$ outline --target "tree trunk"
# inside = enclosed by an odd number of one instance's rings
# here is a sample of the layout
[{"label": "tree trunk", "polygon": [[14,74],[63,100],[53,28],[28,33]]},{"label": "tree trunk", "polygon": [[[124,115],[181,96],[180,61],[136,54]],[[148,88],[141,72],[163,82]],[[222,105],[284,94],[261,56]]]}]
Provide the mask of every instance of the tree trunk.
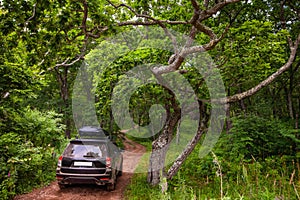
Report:
[{"label": "tree trunk", "polygon": [[226,133],[229,134],[230,130],[232,127],[232,121],[230,119],[230,103],[229,103],[227,104],[226,105]]},{"label": "tree trunk", "polygon": [[176,133],[176,144],[179,144],[180,140],[180,128],[181,120],[179,120],[178,123]]},{"label": "tree trunk", "polygon": [[289,88],[285,87],[284,88],[284,89],[286,96],[287,109],[289,114],[289,116],[292,120],[294,117],[293,118],[293,114],[294,116],[293,111],[292,97],[291,90]]},{"label": "tree trunk", "polygon": [[172,140],[174,131],[177,123],[180,118],[180,110],[175,110],[173,114],[171,114],[171,116],[167,121],[164,127],[163,131],[155,141],[153,141],[152,146],[152,152],[151,152],[149,164],[147,181],[152,185],[156,185],[160,183],[161,177],[162,176],[166,176],[166,174],[164,170],[165,159],[168,148],[171,141]]},{"label": "tree trunk", "polygon": [[159,138],[152,143],[152,152],[150,157],[148,173],[147,181],[152,185],[156,185],[160,183],[162,172],[163,174],[162,170],[164,166],[166,153],[168,148],[168,146],[170,135],[167,131],[166,129],[164,132],[164,133],[159,136]]},{"label": "tree trunk", "polygon": [[[227,103],[225,107],[226,109],[226,120],[225,118],[226,122],[225,120],[226,126],[226,133],[229,134],[229,132],[232,126],[232,121],[230,119],[230,103]],[[228,96],[230,96],[230,87],[228,90]]]},{"label": "tree trunk", "polygon": [[181,166],[190,154],[194,149],[197,144],[202,137],[204,132],[206,131],[207,126],[209,118],[208,114],[206,112],[206,105],[201,102],[199,102],[199,106],[201,118],[199,122],[197,134],[194,137],[189,143],[185,149],[178,157],[171,167],[169,169],[166,176],[168,180],[169,179],[173,179],[171,178],[177,173]]},{"label": "tree trunk", "polygon": [[68,79],[68,66],[64,67],[64,71],[63,73],[59,72],[58,67],[55,67],[55,70],[58,82],[59,82],[60,90],[61,97],[64,103],[64,107],[63,111],[65,119],[65,123],[66,127],[65,132],[65,137],[70,139],[71,137],[71,122],[69,110],[69,98]]},{"label": "tree trunk", "polygon": [[199,128],[196,135],[195,136],[188,145],[188,146],[180,155],[176,160],[173,165],[172,165],[168,171],[167,176],[168,179],[172,179],[172,178],[178,171],[183,163],[190,154],[194,149],[197,143],[198,143],[202,136],[205,130],[206,129]]},{"label": "tree trunk", "polygon": [[[241,110],[244,112],[242,113],[246,113],[246,107],[244,101],[244,99],[241,99],[239,102]],[[239,86],[238,92],[241,93],[242,91],[240,87]]]}]

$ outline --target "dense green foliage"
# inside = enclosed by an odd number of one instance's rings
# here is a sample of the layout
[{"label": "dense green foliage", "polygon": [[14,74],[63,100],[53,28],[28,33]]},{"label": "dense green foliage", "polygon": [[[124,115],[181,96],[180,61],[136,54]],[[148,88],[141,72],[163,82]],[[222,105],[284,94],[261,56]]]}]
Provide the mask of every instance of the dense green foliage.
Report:
[{"label": "dense green foliage", "polygon": [[[146,49],[141,48],[130,52],[112,63],[108,68],[106,68],[102,75],[95,80],[97,85],[96,92],[96,105],[99,117],[102,121],[101,122],[105,128],[109,129],[110,122],[111,123],[115,123],[110,121],[111,117],[111,95],[115,86],[125,73],[135,67],[141,65],[145,63],[159,63],[159,60],[165,60],[169,56],[169,52],[162,51],[157,49],[145,48]],[[129,109],[131,113],[132,117],[136,124],[145,125],[150,122],[148,116],[149,106],[155,104],[165,103],[161,100],[166,94],[161,87],[157,84],[150,84],[144,86],[140,88],[132,95]],[[117,129],[116,125],[114,124],[114,129]],[[121,91],[125,93],[127,91]],[[143,110],[145,112],[139,112]]]},{"label": "dense green foliage", "polygon": [[65,126],[61,124],[61,116],[51,111],[43,113],[34,109],[25,108],[25,109],[18,111],[9,110],[11,111],[7,114],[7,110],[1,110],[2,116],[5,115],[6,126],[1,126],[0,133],[0,150],[1,158],[0,167],[1,171],[0,178],[1,182],[0,187],[0,196],[4,199],[10,198],[17,194],[29,191],[33,188],[45,184],[54,179],[55,175],[55,169],[57,160],[56,155],[61,149],[60,146],[64,140],[62,133]]},{"label": "dense green foliage", "polygon": [[[123,1],[81,0],[38,1],[32,0],[0,0],[0,7],[0,179],[0,198],[11,199],[17,194],[29,191],[54,179],[55,175],[56,156],[66,139],[76,134],[71,104],[74,80],[84,59],[95,73],[95,103],[99,124],[113,134],[117,134],[119,129],[112,116],[111,99],[114,88],[127,72],[137,66],[154,64],[167,65],[172,52],[156,49],[149,46],[167,46],[165,38],[156,38],[156,32],[144,36],[139,41],[137,35],[125,35],[127,30],[147,30],[149,25],[165,29],[169,28],[187,35],[195,35],[195,42],[202,45],[219,38],[219,43],[211,48],[209,52],[221,74],[228,96],[240,93],[256,86],[286,64],[300,29],[299,1],[257,0],[245,1],[229,4],[205,18],[200,20],[195,34],[192,29],[191,17],[207,13],[206,9],[212,8],[221,1],[168,0],[162,1],[129,0]],[[209,199],[213,198],[250,199],[300,199],[299,144],[300,137],[299,130],[300,99],[299,68],[299,47],[289,69],[275,80],[252,96],[228,104],[225,132],[211,154],[202,159],[197,155],[202,144],[198,144],[173,180],[168,180],[169,190],[163,194],[160,188],[147,185],[144,175],[137,175],[128,190],[126,199]],[[156,84],[148,84],[138,88],[132,95],[129,104],[130,114],[136,124],[142,126],[150,123],[149,113],[152,105],[159,104],[171,111],[175,110],[169,101],[171,95],[166,89]],[[189,81],[199,100],[208,99],[210,95],[202,75],[185,61],[177,69]],[[125,42],[114,46],[106,40],[118,34],[123,34]],[[151,150],[151,143],[156,137],[139,139]],[[205,107],[208,116],[210,106],[209,101],[205,101]],[[106,57],[99,62],[98,56]],[[160,184],[164,184],[168,181],[163,179]],[[135,28],[139,24],[140,29]]]},{"label": "dense green foliage", "polygon": [[245,117],[234,118],[233,127],[230,131],[230,134],[225,135],[220,143],[220,147],[224,152],[222,156],[226,157],[226,159],[243,160],[245,161],[254,159],[257,160],[263,160],[269,157],[276,156],[290,156],[295,158],[299,149],[300,140],[296,136],[297,130],[293,129],[293,127],[287,123],[276,119],[268,119],[256,116],[247,116]]}]

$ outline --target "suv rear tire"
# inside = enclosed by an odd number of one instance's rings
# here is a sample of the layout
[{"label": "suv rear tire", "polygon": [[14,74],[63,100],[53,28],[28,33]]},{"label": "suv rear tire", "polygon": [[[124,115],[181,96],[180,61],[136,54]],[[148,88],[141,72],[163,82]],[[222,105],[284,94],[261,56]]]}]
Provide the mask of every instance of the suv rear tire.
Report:
[{"label": "suv rear tire", "polygon": [[111,191],[115,190],[116,185],[116,181],[117,177],[116,178],[117,174],[116,175],[117,171],[118,170],[113,170],[112,175],[112,181],[113,179],[112,183],[106,185],[106,187],[107,191]]},{"label": "suv rear tire", "polygon": [[122,168],[119,172],[118,170],[118,175],[119,177],[122,176]]},{"label": "suv rear tire", "polygon": [[108,184],[106,185],[106,189],[107,191],[111,191],[115,190],[115,188],[116,184],[114,183],[110,184]]},{"label": "suv rear tire", "polygon": [[59,188],[62,189],[66,189],[67,187],[67,185],[58,183]]}]

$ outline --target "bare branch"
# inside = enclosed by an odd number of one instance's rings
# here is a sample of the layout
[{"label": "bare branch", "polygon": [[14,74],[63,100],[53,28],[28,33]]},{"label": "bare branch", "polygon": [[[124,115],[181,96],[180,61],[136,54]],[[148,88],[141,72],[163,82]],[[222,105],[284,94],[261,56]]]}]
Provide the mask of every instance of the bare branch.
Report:
[{"label": "bare branch", "polygon": [[119,9],[120,7],[124,7],[131,11],[133,13],[135,13],[133,14],[137,17],[148,19],[153,21],[157,21],[159,25],[159,20],[157,20],[150,16],[145,14],[140,14],[136,12],[133,8],[125,4],[116,5],[109,0],[106,1],[116,9]]},{"label": "bare branch", "polygon": [[206,19],[207,19],[218,12],[218,11],[223,10],[221,9],[227,5],[239,2],[242,0],[225,0],[223,1],[218,3],[214,6],[211,8],[207,10],[202,11],[200,14],[199,21],[201,22]]},{"label": "bare branch", "polygon": [[94,27],[100,32],[96,34],[93,34],[93,31],[88,31],[86,32],[87,36],[94,38],[98,38],[102,35],[100,34],[108,30],[108,27],[103,27],[101,30],[98,26]]},{"label": "bare branch", "polygon": [[125,4],[115,5],[109,0],[107,0],[114,8],[118,9],[120,7],[125,7],[133,13],[134,13],[136,17],[142,18],[156,22],[156,24],[160,26],[164,31],[167,36],[171,39],[173,46],[175,54],[178,50],[178,47],[176,38],[173,35],[167,28],[165,24],[161,21],[156,19],[155,18],[145,14],[140,14],[136,12],[133,8]]},{"label": "bare branch", "polygon": [[[37,64],[39,66],[43,64],[45,60],[46,59],[42,59],[42,61]],[[50,52],[50,50],[48,50],[44,55],[43,57],[45,58]]]},{"label": "bare branch", "polygon": [[189,24],[189,22],[183,21],[174,21],[166,20],[150,21],[140,21],[136,20],[138,21],[130,21],[120,22],[119,21],[118,26],[124,26],[131,25],[136,26],[140,25],[147,26],[155,25],[159,25],[159,22],[166,24],[175,25],[185,24]]},{"label": "bare branch", "polygon": [[69,58],[68,58],[63,62],[59,64],[56,64],[55,67],[68,67],[74,65],[74,64],[82,59],[83,59],[84,55],[82,54],[80,55],[75,59],[73,61],[69,63],[66,63],[71,59]]},{"label": "bare branch", "polygon": [[[176,71],[181,65],[187,55],[194,53],[200,53],[213,49],[224,37],[228,31],[230,26],[230,23],[225,29],[221,36],[219,38],[212,40],[207,44],[199,46],[195,46],[189,47],[189,45],[185,45],[187,46],[181,50],[182,51],[178,53],[174,59],[173,57],[173,62],[169,63],[169,65],[167,66],[156,67],[152,69],[152,72],[155,74],[162,74]],[[188,39],[187,44],[191,42],[191,40],[189,40]]]},{"label": "bare branch", "polygon": [[198,19],[199,19],[200,13],[200,9],[198,4],[197,1],[193,0],[191,0],[191,2],[194,8],[194,13],[190,21],[191,24],[195,24]]},{"label": "bare branch", "polygon": [[291,53],[290,54],[288,61],[274,73],[264,80],[254,87],[244,92],[228,97],[218,100],[214,100],[212,101],[217,101],[223,103],[229,103],[236,102],[243,99],[248,97],[251,96],[256,93],[264,87],[268,85],[272,82],[279,76],[291,67],[292,64],[295,59],[296,55],[300,40],[300,33],[292,46],[290,46]]},{"label": "bare branch", "polygon": [[208,9],[209,1],[210,0],[204,0],[203,5],[206,9]]},{"label": "bare branch", "polygon": [[[281,24],[283,29],[286,29],[286,23],[284,11],[284,5],[285,1],[281,1],[280,4],[280,18]],[[291,37],[288,36],[287,39],[290,46],[292,46],[292,41]]]},{"label": "bare branch", "polygon": [[[88,5],[87,0],[84,0],[83,3],[83,10],[79,11],[82,12],[83,12],[83,16],[80,28],[82,29],[82,32],[78,33],[75,37],[76,38],[79,36],[83,35],[85,36],[84,38],[83,45],[80,51],[82,52],[78,55],[70,62],[70,58],[68,58],[61,63],[56,64],[54,68],[55,70],[60,67],[68,67],[73,65],[84,58],[85,53],[87,48],[88,42],[88,40],[90,37],[95,38],[99,38],[101,33],[102,33],[107,30],[108,30],[108,27],[102,27],[98,26],[92,27],[94,28],[89,31],[88,32],[87,27],[88,9]],[[66,32],[65,31],[66,38],[69,42],[71,41],[68,37]],[[96,34],[92,33],[97,30],[101,32],[98,33]],[[49,68],[48,71],[52,71],[54,69],[53,68]]]},{"label": "bare branch", "polygon": [[[104,31],[108,30],[108,27],[106,26],[101,28],[100,26],[96,26],[94,27],[89,31],[87,28],[88,9],[88,5],[87,0],[84,0],[83,3],[83,17],[82,22],[80,28],[82,28],[83,33],[86,37],[99,38]],[[96,34],[92,32],[96,31],[97,30],[100,32]]]},{"label": "bare branch", "polygon": [[170,65],[158,67],[154,67],[151,71],[156,75],[161,75],[161,74],[173,72],[177,70],[181,65],[184,60],[184,57],[179,54],[178,56],[177,54],[175,59]]},{"label": "bare branch", "polygon": [[88,15],[88,7],[87,0],[84,0],[83,2],[83,6],[84,8],[83,13],[84,13],[81,26],[83,28],[83,32],[85,36],[87,31],[86,23]]},{"label": "bare branch", "polygon": [[33,11],[32,16],[28,18],[24,24],[25,27],[27,27],[28,23],[35,17],[36,13],[36,8],[37,4],[36,2],[33,6]]},{"label": "bare branch", "polygon": [[217,37],[215,33],[208,27],[198,21],[195,23],[195,27],[200,31],[204,33],[209,36],[211,40],[215,40]]}]

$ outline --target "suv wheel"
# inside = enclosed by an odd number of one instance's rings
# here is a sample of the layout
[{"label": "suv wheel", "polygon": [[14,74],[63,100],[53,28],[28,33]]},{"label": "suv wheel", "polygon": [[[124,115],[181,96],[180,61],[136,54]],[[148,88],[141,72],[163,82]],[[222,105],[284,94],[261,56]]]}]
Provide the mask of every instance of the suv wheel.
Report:
[{"label": "suv wheel", "polygon": [[123,172],[122,165],[123,161],[122,160],[119,170],[117,172],[117,176],[122,176],[122,170]]},{"label": "suv wheel", "polygon": [[58,185],[60,189],[64,189],[67,188],[67,185],[58,183]]},{"label": "suv wheel", "polygon": [[118,170],[118,176],[122,176],[122,168],[119,172]]},{"label": "suv wheel", "polygon": [[113,180],[111,184],[107,184],[106,187],[107,191],[111,191],[115,190],[116,182],[116,175],[117,171],[115,169],[112,174],[112,180]]},{"label": "suv wheel", "polygon": [[111,191],[115,190],[115,183],[111,183],[113,184],[107,184],[106,187],[107,191]]}]

